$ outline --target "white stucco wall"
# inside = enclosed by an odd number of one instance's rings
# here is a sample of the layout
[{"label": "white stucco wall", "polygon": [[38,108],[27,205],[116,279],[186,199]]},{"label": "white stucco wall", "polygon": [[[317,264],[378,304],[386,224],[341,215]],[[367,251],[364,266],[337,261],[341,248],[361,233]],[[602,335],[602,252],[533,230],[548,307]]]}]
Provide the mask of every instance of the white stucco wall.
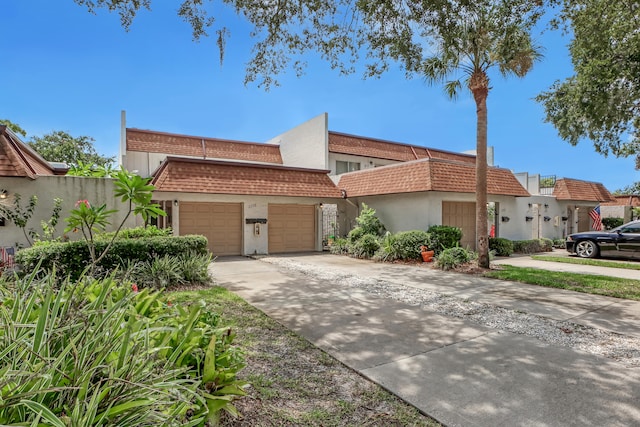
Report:
[{"label": "white stucco wall", "polygon": [[337,168],[336,161],[346,161],[360,164],[360,170],[371,169],[376,167],[399,163],[398,161],[384,159],[380,159],[372,157],[360,156],[335,153],[329,153],[329,163],[330,175],[334,182],[339,181],[339,177],[336,173]]},{"label": "white stucco wall", "polygon": [[[552,196],[535,196],[523,198],[519,197],[489,195],[489,201],[497,204],[496,236],[513,240],[526,240],[539,237],[554,239],[563,239],[567,234],[567,223],[572,220],[563,221],[562,217],[567,215],[567,202],[557,202]],[[475,202],[475,194],[465,193],[424,192],[366,197],[350,198],[349,201],[360,206],[364,203],[376,210],[378,216],[389,232],[394,232],[410,230],[426,230],[432,225],[440,225],[442,221],[442,201]],[[345,233],[355,226],[355,219],[360,212],[354,207],[346,206]],[[527,222],[526,216],[533,218]],[[545,217],[549,218],[546,222]]]},{"label": "white stucco wall", "polygon": [[294,128],[271,139],[267,143],[280,145],[280,150],[282,158],[283,164],[287,166],[316,169],[329,169],[328,148],[328,113],[323,113]]},{"label": "white stucco wall", "polygon": [[[85,199],[94,204],[107,203],[107,209],[116,209],[120,210],[111,218],[111,225],[106,229],[110,231],[115,230],[122,220],[128,207],[122,204],[119,199],[114,198],[113,192],[114,186],[114,179],[62,176],[42,176],[34,180],[23,178],[0,178],[0,188],[5,189],[11,194],[21,194],[21,208],[27,206],[31,196],[36,194],[38,201],[34,213],[28,224],[26,229],[33,228],[42,235],[41,221],[48,221],[51,217],[55,198],[63,199],[62,209],[59,222],[56,228],[56,236],[61,236],[66,226],[64,219],[75,206],[76,201]],[[5,220],[5,226],[0,228],[0,246],[13,246],[17,243],[24,246],[28,244],[21,229]],[[133,227],[137,221],[132,215],[127,221],[126,227]],[[80,238],[79,233],[66,233],[70,239]]]},{"label": "white stucco wall", "polygon": [[[305,198],[291,197],[253,196],[231,195],[221,195],[186,193],[154,192],[154,200],[178,200],[178,207],[173,207],[173,219],[172,227],[175,235],[179,235],[179,205],[183,202],[208,202],[231,203],[241,203],[243,207],[242,223],[243,227],[243,255],[268,254],[268,204],[291,204],[316,205],[316,246],[315,251],[322,251],[322,211],[319,207],[320,203],[340,203],[335,199]],[[246,218],[267,218],[267,224],[260,224],[260,235],[254,234],[254,224],[246,224]]]}]

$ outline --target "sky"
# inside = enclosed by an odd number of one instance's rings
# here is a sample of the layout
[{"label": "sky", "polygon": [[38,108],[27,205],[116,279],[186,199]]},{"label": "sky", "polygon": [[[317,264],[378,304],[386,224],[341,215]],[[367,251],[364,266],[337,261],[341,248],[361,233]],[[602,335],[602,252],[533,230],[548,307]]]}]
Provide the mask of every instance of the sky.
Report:
[{"label": "sky", "polygon": [[[324,112],[329,113],[329,130],[458,152],[475,149],[476,127],[475,103],[467,92],[452,102],[439,86],[432,86],[419,78],[407,79],[403,71],[394,66],[379,78],[363,79],[363,70],[343,77],[312,54],[306,58],[309,66],[300,78],[292,71],[278,77],[281,85],[266,91],[255,84],[244,86],[245,67],[251,56],[250,28],[230,10],[216,10],[218,21],[231,29],[224,60],[221,66],[214,36],[193,42],[190,27],[176,15],[177,1],[155,0],[152,12],[141,11],[128,32],[121,27],[119,16],[102,9],[93,15],[72,0],[3,0],[1,9],[0,49],[2,53],[0,119],[9,119],[28,132],[26,139],[59,130],[94,138],[98,153],[111,156],[118,154],[121,110],[126,111],[127,127],[205,137],[264,142]],[[635,170],[633,158],[621,159],[596,153],[590,140],[572,146],[560,139],[552,125],[544,122],[543,108],[532,99],[555,82],[573,74],[567,47],[569,40],[554,32],[535,31],[536,42],[544,47],[544,59],[523,79],[493,76],[488,102],[488,144],[495,147],[495,164],[513,171],[602,182],[611,192],[640,180],[640,172]]]}]

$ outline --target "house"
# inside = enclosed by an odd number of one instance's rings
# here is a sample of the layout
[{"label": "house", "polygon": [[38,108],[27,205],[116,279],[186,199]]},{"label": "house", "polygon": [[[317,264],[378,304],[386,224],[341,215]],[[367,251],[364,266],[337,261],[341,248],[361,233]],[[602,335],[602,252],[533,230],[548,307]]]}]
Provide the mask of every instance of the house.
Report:
[{"label": "house", "polygon": [[[172,227],[176,234],[202,234],[208,237],[211,251],[216,255],[244,255],[322,250],[329,235],[347,235],[364,203],[374,208],[385,225],[392,232],[423,228],[440,224],[460,227],[463,231],[463,245],[475,247],[475,155],[330,131],[327,114],[322,114],[263,143],[174,134],[126,127],[126,117],[123,111],[121,123],[120,164],[126,169],[143,176],[151,177],[156,188],[154,199],[169,215],[157,219],[160,227]],[[519,173],[493,166],[493,152],[488,150],[488,184],[490,227],[493,235],[518,240],[538,237],[561,238],[571,232],[589,228],[588,211],[612,198],[602,184],[566,178],[559,179]],[[53,195],[64,198],[67,207],[78,199],[101,200],[115,207],[111,191],[112,181],[64,176],[61,166],[46,162],[8,130],[2,128],[2,147],[7,168],[0,179],[1,187],[24,196],[37,194],[42,200],[36,221],[49,219]],[[2,233],[8,240],[19,239],[18,230],[12,229],[12,234]]]},{"label": "house", "polygon": [[[56,236],[60,236],[65,225],[63,219],[73,209],[76,202],[83,199],[98,203],[106,203],[108,209],[120,209],[111,222],[117,226],[122,220],[126,212],[118,199],[113,198],[114,183],[112,179],[65,176],[68,170],[67,164],[48,162],[34,151],[6,126],[0,126],[0,205],[13,208],[18,197],[22,210],[26,208],[32,196],[37,196],[37,205],[24,231],[0,215],[0,246],[20,248],[29,244],[25,233],[31,229],[42,235],[41,221],[50,221],[55,198],[62,198],[60,222]],[[134,226],[134,220],[130,219],[126,225]]]}]

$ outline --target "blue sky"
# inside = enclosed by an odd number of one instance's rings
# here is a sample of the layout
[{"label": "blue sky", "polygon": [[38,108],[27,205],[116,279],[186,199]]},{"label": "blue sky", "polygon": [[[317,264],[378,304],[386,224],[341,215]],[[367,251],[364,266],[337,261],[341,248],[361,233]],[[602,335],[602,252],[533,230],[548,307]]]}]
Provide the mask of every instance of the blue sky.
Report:
[{"label": "blue sky", "polygon": [[[220,66],[215,40],[209,37],[195,44],[191,39],[190,27],[175,15],[176,2],[155,0],[152,12],[141,12],[128,33],[121,28],[118,16],[102,9],[94,16],[70,0],[3,0],[0,48],[3,55],[0,117],[17,123],[28,132],[28,138],[57,130],[94,137],[99,153],[117,155],[121,110],[126,110],[128,127],[201,136],[263,142],[323,112],[328,112],[330,130],[456,151],[475,149],[475,104],[466,92],[456,101],[449,100],[439,86],[429,86],[419,78],[408,80],[398,67],[378,79],[363,80],[361,72],[344,78],[311,55],[306,74],[298,79],[292,71],[280,77],[281,85],[266,92],[255,85],[243,86],[244,66],[250,57],[252,42],[248,36],[248,27],[232,13],[225,12],[217,19],[231,28],[224,64]],[[574,147],[559,139],[554,128],[543,121],[543,110],[532,98],[556,81],[572,74],[566,45],[568,41],[555,32],[537,35],[538,42],[545,48],[545,57],[525,79],[494,77],[488,102],[489,116],[489,145],[495,146],[495,164],[518,172],[522,171],[602,182],[611,191],[640,180],[632,159],[606,158],[594,152],[593,145],[587,140]]]}]

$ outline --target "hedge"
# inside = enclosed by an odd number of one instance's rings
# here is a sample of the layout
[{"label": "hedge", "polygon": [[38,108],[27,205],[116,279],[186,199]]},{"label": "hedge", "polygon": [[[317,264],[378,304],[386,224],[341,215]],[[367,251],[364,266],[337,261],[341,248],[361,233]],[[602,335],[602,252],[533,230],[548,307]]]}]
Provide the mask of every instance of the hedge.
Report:
[{"label": "hedge", "polygon": [[[147,261],[155,257],[172,256],[177,256],[187,253],[202,255],[208,254],[207,239],[203,236],[166,236],[144,237],[133,239],[116,239],[107,254],[100,262],[98,266],[105,270],[110,271],[122,266],[126,266],[128,262]],[[20,265],[23,271],[30,272],[36,269],[40,262],[40,268],[46,272],[55,270],[60,271],[62,276],[70,275],[71,279],[77,279],[86,267],[90,265],[90,256],[86,242],[82,240],[69,242],[42,242],[35,246],[21,250],[16,255],[16,263]],[[101,253],[109,242],[105,240],[95,241],[96,253]]]}]

